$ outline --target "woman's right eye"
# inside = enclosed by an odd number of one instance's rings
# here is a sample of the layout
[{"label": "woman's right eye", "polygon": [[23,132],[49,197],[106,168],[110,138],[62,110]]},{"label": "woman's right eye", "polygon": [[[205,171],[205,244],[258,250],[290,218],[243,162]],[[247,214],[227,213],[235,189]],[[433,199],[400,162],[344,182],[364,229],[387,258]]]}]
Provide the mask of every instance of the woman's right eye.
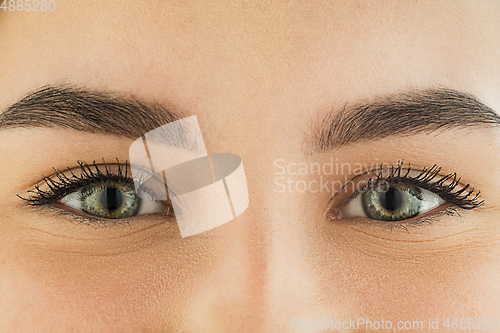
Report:
[{"label": "woman's right eye", "polygon": [[133,185],[131,184],[115,182],[107,182],[88,185],[78,190],[63,197],[59,202],[60,203],[75,210],[98,218],[109,219],[123,219],[146,214],[155,214],[172,215],[173,211],[170,205],[163,201],[153,201],[141,199],[137,194]]}]

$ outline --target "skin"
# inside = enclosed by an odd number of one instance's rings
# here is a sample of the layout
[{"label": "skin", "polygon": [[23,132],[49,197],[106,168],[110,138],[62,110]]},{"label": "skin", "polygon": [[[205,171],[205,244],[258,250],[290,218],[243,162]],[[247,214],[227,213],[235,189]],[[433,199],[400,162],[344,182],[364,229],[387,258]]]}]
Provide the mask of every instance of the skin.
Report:
[{"label": "skin", "polygon": [[[457,131],[357,143],[331,152],[313,153],[308,148],[313,124],[335,107],[409,89],[442,86],[473,94],[496,111],[500,109],[500,4],[495,1],[428,1],[313,2],[281,1],[266,2],[200,1],[181,2],[57,1],[55,12],[0,12],[0,110],[5,108],[33,90],[47,84],[67,83],[176,107],[197,115],[208,151],[234,153],[243,159],[249,190],[250,207],[236,220],[202,234],[181,240],[175,225],[163,223],[161,217],[138,218],[134,224],[95,228],[45,210],[30,210],[15,194],[23,195],[54,168],[77,167],[76,161],[127,160],[131,139],[59,129],[13,129],[0,132],[0,332],[290,332],[290,319],[307,320],[363,318],[391,320],[394,326],[400,320],[440,320],[440,331],[445,318],[500,318],[500,225],[496,223],[500,207],[499,132],[495,128]],[[402,158],[419,169],[438,163],[445,174],[455,172],[479,190],[486,204],[478,210],[461,212],[462,217],[441,216],[432,224],[393,230],[378,224],[328,221],[325,217],[331,195],[324,193],[275,192],[276,159],[299,163],[328,163],[331,158],[346,163],[395,163]],[[352,172],[330,176],[341,181]],[[306,175],[300,180],[317,180],[317,175]]]}]

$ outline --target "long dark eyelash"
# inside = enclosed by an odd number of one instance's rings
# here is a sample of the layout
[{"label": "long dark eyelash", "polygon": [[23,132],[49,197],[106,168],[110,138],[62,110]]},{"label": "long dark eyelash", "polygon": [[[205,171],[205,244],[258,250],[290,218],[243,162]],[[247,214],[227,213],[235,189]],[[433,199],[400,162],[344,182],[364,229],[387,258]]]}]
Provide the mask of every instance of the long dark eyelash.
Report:
[{"label": "long dark eyelash", "polygon": [[[451,173],[445,176],[438,176],[442,169],[436,164],[429,168],[425,168],[416,176],[409,176],[411,169],[410,163],[404,172],[403,167],[404,161],[400,161],[396,166],[392,166],[389,171],[389,175],[383,175],[387,172],[387,168],[383,169],[383,165],[378,169],[371,172],[371,176],[367,183],[367,186],[374,186],[379,184],[383,181],[390,183],[418,186],[439,195],[442,199],[455,206],[462,209],[469,210],[476,208],[484,204],[484,200],[479,199],[480,191],[476,191],[468,184],[460,188],[460,182],[461,178],[455,173]],[[355,195],[360,194],[357,191]]]},{"label": "long dark eyelash", "polygon": [[[42,180],[35,185],[35,190],[28,192],[30,197],[26,198],[16,195],[21,199],[27,202],[28,205],[36,207],[51,205],[62,199],[64,196],[77,191],[81,188],[88,185],[98,183],[121,182],[119,183],[133,184],[133,180],[128,176],[128,160],[123,164],[117,159],[118,170],[114,174],[103,159],[104,172],[102,171],[95,161],[90,165],[83,161],[78,161],[79,166],[81,171],[81,175],[77,175],[69,168],[66,170],[69,176],[58,169],[53,168],[55,174],[50,178],[42,175]],[[45,183],[49,189],[47,191],[40,189],[40,185]]]}]

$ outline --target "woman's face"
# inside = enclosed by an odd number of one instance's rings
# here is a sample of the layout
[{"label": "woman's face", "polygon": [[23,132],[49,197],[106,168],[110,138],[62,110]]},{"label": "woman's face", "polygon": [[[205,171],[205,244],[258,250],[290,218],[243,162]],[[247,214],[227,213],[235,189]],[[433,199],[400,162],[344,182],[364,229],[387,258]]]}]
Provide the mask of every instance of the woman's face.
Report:
[{"label": "woman's face", "polygon": [[[340,331],[371,331],[360,319],[390,323],[395,331],[399,321],[421,321],[424,327],[406,326],[406,331],[419,331],[447,329],[445,319],[473,318],[474,330],[493,318],[500,319],[500,205],[500,145],[497,112],[500,108],[500,4],[495,1],[350,1],[329,3],[286,1],[262,2],[90,1],[55,2],[55,11],[0,11],[0,145],[0,332],[278,332],[312,327],[311,332],[344,323]],[[60,200],[79,188],[68,189],[53,167],[74,182],[85,177],[77,161],[85,161],[93,173],[106,162],[113,176],[130,160],[129,147],[136,138],[167,121],[169,111],[179,119],[196,114],[208,152],[234,153],[242,158],[250,201],[247,210],[231,222],[194,236],[182,238],[174,219],[163,214],[150,214],[121,219],[95,219]],[[385,166],[380,175],[390,183],[391,189],[382,193],[352,190],[349,181],[369,178],[380,165],[395,166],[394,173]],[[43,99],[40,93],[19,108],[8,108],[44,86],[49,97]],[[57,200],[43,176],[60,181]],[[50,197],[40,205],[18,198],[42,198],[35,185]],[[417,173],[436,164],[441,168],[435,175]],[[374,210],[389,220],[380,221],[365,212]],[[444,181],[438,180],[455,172],[458,178]],[[99,185],[88,179],[87,190]],[[136,101],[151,107],[138,110]],[[402,216],[396,208],[411,211]],[[111,186],[108,179],[99,186]]]}]

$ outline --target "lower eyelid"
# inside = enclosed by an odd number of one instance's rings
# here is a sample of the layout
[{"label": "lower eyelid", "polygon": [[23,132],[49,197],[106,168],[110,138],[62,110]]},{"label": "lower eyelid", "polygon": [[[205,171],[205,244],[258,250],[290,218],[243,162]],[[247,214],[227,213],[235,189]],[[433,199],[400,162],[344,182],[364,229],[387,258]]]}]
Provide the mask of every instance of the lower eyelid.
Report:
[{"label": "lower eyelid", "polygon": [[75,208],[79,203],[79,195],[77,191],[75,193],[68,195],[60,201],[60,204],[56,206],[63,210],[70,210],[74,212],[73,214],[94,219],[101,221],[113,221],[124,220],[138,216],[145,215],[158,214],[167,215],[171,215],[173,212],[172,208],[163,201],[152,201],[143,199],[139,199],[139,208],[135,215],[128,218],[118,219],[108,219],[102,218],[95,216],[90,215],[80,210]]},{"label": "lower eyelid", "polygon": [[146,214],[138,215],[126,218],[118,219],[109,219],[103,218],[96,216],[90,215],[86,213],[67,206],[63,206],[60,202],[49,206],[41,207],[37,207],[39,210],[40,208],[45,209],[57,216],[65,217],[69,219],[77,224],[84,224],[95,227],[103,227],[123,225],[129,226],[133,224],[137,219],[147,218],[149,216],[158,215],[156,214]]},{"label": "lower eyelid", "polygon": [[420,214],[408,220],[390,221],[373,220],[366,217],[358,216],[344,219],[346,222],[353,225],[370,226],[377,226],[391,232],[398,230],[406,234],[411,233],[411,229],[432,225],[441,221],[444,216],[461,216],[459,213],[459,208],[450,204],[445,204],[445,207],[440,206],[426,213]]}]

